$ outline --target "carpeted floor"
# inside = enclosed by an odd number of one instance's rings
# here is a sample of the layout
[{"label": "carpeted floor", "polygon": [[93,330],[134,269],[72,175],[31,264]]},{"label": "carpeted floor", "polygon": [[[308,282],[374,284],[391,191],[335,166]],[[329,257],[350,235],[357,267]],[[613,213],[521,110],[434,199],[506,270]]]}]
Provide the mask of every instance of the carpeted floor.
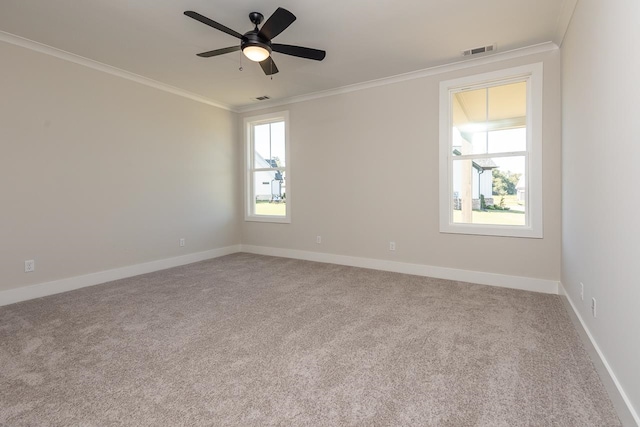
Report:
[{"label": "carpeted floor", "polygon": [[336,426],[340,425],[401,426],[618,426],[619,420],[558,296],[334,265],[246,254],[233,255],[0,308],[0,425],[15,426],[268,426]]}]

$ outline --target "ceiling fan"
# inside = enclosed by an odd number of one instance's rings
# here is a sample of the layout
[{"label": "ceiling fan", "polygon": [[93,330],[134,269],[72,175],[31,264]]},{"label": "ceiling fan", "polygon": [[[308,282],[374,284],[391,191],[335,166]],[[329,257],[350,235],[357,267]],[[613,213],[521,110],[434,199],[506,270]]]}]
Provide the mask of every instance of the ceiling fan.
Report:
[{"label": "ceiling fan", "polygon": [[321,61],[325,58],[326,52],[322,50],[283,44],[271,43],[271,40],[277,36],[296,20],[295,15],[280,6],[267,20],[262,27],[258,29],[264,17],[260,12],[250,12],[249,19],[256,27],[252,30],[247,32],[243,35],[194,11],[184,11],[185,15],[230,35],[240,39],[240,45],[233,46],[200,53],[196,56],[205,57],[211,57],[241,50],[248,59],[260,63],[262,69],[267,76],[279,72],[271,56],[272,51],[303,58]]}]

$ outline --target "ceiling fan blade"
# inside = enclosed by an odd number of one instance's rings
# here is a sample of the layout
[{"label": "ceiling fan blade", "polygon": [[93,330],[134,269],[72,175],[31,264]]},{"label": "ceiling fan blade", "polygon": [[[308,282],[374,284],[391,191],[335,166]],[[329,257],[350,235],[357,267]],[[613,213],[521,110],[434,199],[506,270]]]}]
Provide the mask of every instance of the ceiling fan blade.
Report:
[{"label": "ceiling fan blade", "polygon": [[223,48],[205,52],[199,53],[198,52],[197,56],[206,58],[220,55],[240,50],[240,46],[233,46],[231,47]]},{"label": "ceiling fan blade", "polygon": [[268,19],[259,31],[258,36],[267,40],[271,40],[283,31],[297,19],[292,13],[285,9],[279,7]]},{"label": "ceiling fan blade", "polygon": [[268,57],[268,58],[264,60],[259,63],[262,68],[262,69],[266,75],[272,75],[278,73],[279,71],[276,65],[271,57]]},{"label": "ceiling fan blade", "polygon": [[185,15],[203,23],[230,35],[240,39],[241,39],[243,35],[231,29],[208,18],[196,12],[192,11],[185,11],[184,13]]},{"label": "ceiling fan blade", "polygon": [[290,55],[298,57],[320,61],[324,59],[326,55],[326,51],[311,48],[296,46],[281,44],[272,44],[271,46],[273,51]]}]

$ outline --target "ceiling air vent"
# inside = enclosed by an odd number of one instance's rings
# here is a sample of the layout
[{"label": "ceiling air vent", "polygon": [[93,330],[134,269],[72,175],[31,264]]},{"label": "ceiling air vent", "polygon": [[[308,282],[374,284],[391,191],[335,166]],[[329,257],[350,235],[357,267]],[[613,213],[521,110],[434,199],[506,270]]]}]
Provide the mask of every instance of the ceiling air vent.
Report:
[{"label": "ceiling air vent", "polygon": [[471,56],[484,53],[493,52],[497,49],[497,44],[494,44],[490,45],[463,50],[462,52],[462,56]]},{"label": "ceiling air vent", "polygon": [[260,96],[255,98],[255,100],[260,101],[262,101],[270,99],[270,97],[266,95],[262,96]]}]

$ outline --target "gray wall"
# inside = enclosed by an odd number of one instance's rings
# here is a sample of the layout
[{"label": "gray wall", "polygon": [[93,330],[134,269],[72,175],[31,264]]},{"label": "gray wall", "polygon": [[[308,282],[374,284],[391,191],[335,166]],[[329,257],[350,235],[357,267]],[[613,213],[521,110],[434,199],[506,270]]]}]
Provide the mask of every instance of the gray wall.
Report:
[{"label": "gray wall", "polygon": [[[252,245],[304,250],[554,280],[560,278],[560,52],[549,52],[270,109],[288,109],[291,115],[292,203],[293,221],[290,225],[242,222],[242,118],[264,112],[237,114],[211,107],[72,63],[12,45],[0,44],[0,55],[5,58],[0,85],[5,101],[0,106],[0,131],[3,204],[2,233],[8,243],[1,247],[2,290],[243,243]],[[438,93],[439,81],[543,60],[545,71],[544,138],[544,240],[443,234],[438,231]],[[23,260],[36,259],[36,273],[23,273]],[[179,237],[187,238],[187,248],[179,248],[177,244]],[[391,239],[398,245],[394,253],[387,249]],[[315,235],[323,235],[323,245],[315,244]]]},{"label": "gray wall", "polygon": [[[236,114],[173,95],[95,70],[16,46],[0,42],[0,154],[0,273],[0,290],[38,283],[238,244],[240,223],[236,121]],[[36,272],[25,274],[23,262],[28,259],[36,259]],[[177,240],[183,236],[188,244],[180,249]]]},{"label": "gray wall", "polygon": [[[564,286],[616,376],[626,392],[636,411],[640,411],[640,311],[638,307],[640,300],[640,267],[638,245],[640,234],[640,189],[638,175],[638,162],[640,158],[640,139],[638,135],[640,88],[638,83],[640,66],[640,3],[636,0],[619,0],[611,2],[596,0],[579,0],[562,48],[563,123],[563,211],[562,280]],[[591,317],[590,306],[592,296],[597,299],[597,318]],[[579,282],[585,285],[584,301],[580,299]]]},{"label": "gray wall", "polygon": [[[312,251],[545,279],[560,280],[561,199],[560,184],[561,122],[560,53],[555,51],[442,74],[244,114],[242,118],[269,112],[288,109],[290,113],[292,224],[244,222],[242,226],[242,244]],[[438,211],[438,165],[439,81],[541,61],[544,61],[544,132],[543,136],[544,196],[544,239],[529,239],[443,234],[439,232]],[[398,244],[395,253],[388,250],[390,240]],[[316,235],[322,235],[322,245],[315,244]]]}]

